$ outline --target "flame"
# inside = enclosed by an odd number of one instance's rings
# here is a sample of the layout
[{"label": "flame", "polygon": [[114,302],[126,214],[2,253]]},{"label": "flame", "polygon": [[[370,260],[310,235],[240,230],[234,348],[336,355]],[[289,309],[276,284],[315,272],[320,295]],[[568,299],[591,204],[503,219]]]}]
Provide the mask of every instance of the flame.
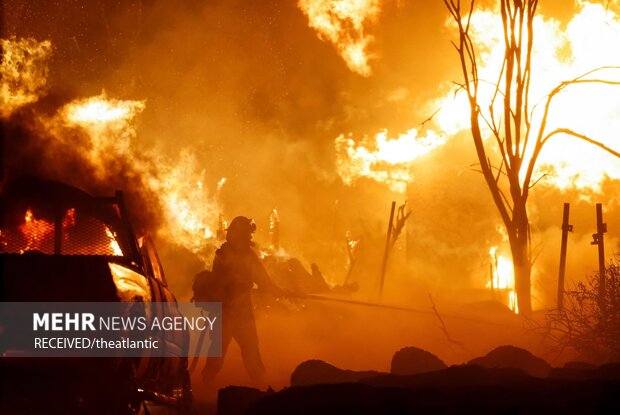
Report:
[{"label": "flame", "polygon": [[[532,57],[532,78],[530,88],[530,103],[534,110],[532,124],[536,134],[536,125],[540,125],[543,103],[551,89],[561,82],[573,79],[597,67],[620,65],[620,15],[602,5],[585,1],[578,1],[579,10],[565,26],[555,19],[538,15],[534,21],[535,42]],[[457,134],[470,129],[469,104],[465,93],[454,94],[451,85],[442,96],[429,104],[428,110],[434,112],[437,108],[441,109],[433,118],[439,132],[428,132],[426,139],[417,144],[415,129],[395,140],[388,140],[384,132],[377,135],[374,143],[366,139],[357,144],[351,137],[340,136],[335,140],[338,172],[346,184],[351,184],[360,177],[367,177],[385,184],[395,191],[403,192],[411,178],[410,164],[416,158],[433,150]],[[557,135],[548,142],[540,155],[534,180],[542,177],[541,184],[564,190],[574,188],[600,193],[604,178],[620,179],[620,164],[616,158],[586,142],[567,136]],[[568,128],[587,135],[616,150],[620,149],[616,139],[620,134],[620,100],[616,100],[617,86],[589,84],[585,86],[572,86],[554,99],[548,119],[546,133],[558,128]],[[502,21],[498,10],[480,9],[473,12],[471,23],[471,35],[477,50],[480,82],[479,101],[481,109],[489,107],[504,55]],[[596,77],[620,82],[620,70],[610,69],[597,73]],[[496,108],[495,114],[503,113]],[[531,147],[525,155],[531,154]]]},{"label": "flame", "polygon": [[[534,20],[535,41],[532,56],[532,77],[530,89],[530,103],[534,110],[532,126],[535,134],[540,123],[546,95],[560,82],[570,80],[598,67],[620,65],[620,18],[616,13],[600,4],[583,1],[578,1],[579,10],[564,28],[557,20],[539,15]],[[620,103],[617,99],[617,86],[588,84],[580,86],[570,86],[552,101],[546,132],[550,132],[557,128],[568,128],[596,139],[611,148],[618,149],[617,137],[620,133]],[[600,193],[601,184],[605,177],[620,179],[620,164],[615,157],[576,138],[559,135],[552,138],[546,145],[538,160],[537,177],[547,176],[540,182],[563,190],[573,188]],[[500,71],[504,54],[502,24],[498,11],[482,9],[474,12],[471,22],[472,37],[479,53],[479,74],[481,81],[479,95],[480,108],[489,108],[494,89],[492,85]],[[436,118],[442,131],[448,134],[455,134],[469,129],[469,106],[465,93],[458,93],[455,99],[451,92],[433,103],[433,108],[442,108]],[[589,77],[614,81],[620,81],[620,70],[609,69]]]},{"label": "flame", "polygon": [[269,230],[270,232],[274,232],[279,226],[280,221],[279,216],[279,214],[277,208],[274,208],[270,214],[269,217]]},{"label": "flame", "polygon": [[218,229],[216,233],[216,238],[220,241],[221,241],[225,240],[226,232],[226,231],[228,227],[228,221],[225,220],[223,215],[220,212],[219,216],[219,220],[218,221],[219,225]]},{"label": "flame", "polygon": [[370,76],[370,71],[368,46],[374,38],[366,33],[366,25],[375,21],[379,14],[381,0],[298,0],[298,6],[308,18],[310,27],[316,30],[320,39],[331,42],[337,49],[351,71],[355,72],[363,76]]},{"label": "flame", "polygon": [[0,48],[2,52],[2,58],[0,64],[0,117],[8,117],[15,111],[23,106],[37,101],[44,92],[47,79],[48,67],[47,62],[51,54],[51,42],[47,41],[40,42],[31,38],[26,38],[18,40],[12,39],[0,39]]},{"label": "flame", "polygon": [[71,103],[65,108],[67,120],[77,124],[85,128],[101,129],[112,128],[125,129],[127,122],[133,118],[136,114],[144,109],[144,101],[124,101],[111,99],[107,99],[105,93],[101,95],[92,97],[76,102]]},{"label": "flame", "polygon": [[412,180],[411,165],[413,161],[445,143],[445,138],[438,136],[434,131],[428,131],[425,136],[419,137],[418,130],[412,129],[396,138],[388,138],[387,130],[380,131],[372,140],[366,137],[360,142],[356,142],[351,136],[347,137],[341,135],[335,139],[337,158],[337,170],[346,185],[350,185],[358,179],[364,177],[387,184],[394,192],[405,193],[407,184]]},{"label": "flame", "polygon": [[20,226],[20,230],[26,239],[27,239],[26,246],[20,253],[32,250],[42,250],[41,247],[47,240],[54,231],[54,224],[43,219],[36,219],[31,209],[27,209],[24,218],[24,223]]},{"label": "flame", "polygon": [[[167,239],[201,256],[206,244],[216,237],[216,228],[220,221],[220,208],[218,202],[219,191],[211,195],[204,185],[204,169],[198,169],[195,157],[192,153],[184,152],[176,165],[163,166],[160,176],[150,182],[151,188],[155,194],[159,195],[164,214],[164,220],[160,232]],[[221,179],[218,191],[223,185],[226,179]]]},{"label": "flame", "polygon": [[357,240],[353,238],[351,231],[347,230],[345,234],[345,240],[346,238],[348,248],[351,253],[354,251],[358,244],[360,240],[359,239]]},{"label": "flame", "polygon": [[121,157],[125,159],[131,159],[134,155],[130,146],[132,141],[136,136],[136,131],[133,122],[135,118],[145,107],[145,101],[120,100],[107,98],[106,93],[100,95],[73,101],[62,108],[60,112],[62,119],[68,126],[82,129],[88,138],[88,148],[85,154],[100,177],[105,177],[108,164],[116,162]]},{"label": "flame", "polygon": [[75,225],[75,208],[71,208],[69,209],[68,209],[63,218],[62,225],[63,226],[63,230],[67,230],[67,228],[69,228]]},{"label": "flame", "polygon": [[279,213],[277,209],[278,208],[274,208],[269,216],[269,232],[271,235],[271,247],[278,250],[280,241],[279,242],[280,236],[280,222]]},{"label": "flame", "polygon": [[114,256],[122,256],[123,254],[122,250],[116,239],[116,236],[106,225],[105,229],[106,235],[109,239],[110,247],[112,251]]},{"label": "flame", "polygon": [[[211,194],[204,183],[205,170],[199,167],[194,155],[188,151],[181,152],[178,160],[173,160],[153,151],[138,152],[132,144],[137,137],[135,122],[137,117],[146,107],[145,101],[112,99],[103,94],[73,101],[61,109],[60,116],[63,124],[70,127],[82,129],[88,140],[88,145],[83,154],[101,178],[105,178],[108,173],[108,166],[123,162],[130,166],[135,174],[139,176],[143,184],[155,197],[155,201],[161,208],[163,215],[159,232],[164,238],[201,256],[205,247],[214,236],[220,213],[217,199],[227,179],[223,178],[218,182],[215,193]],[[119,252],[121,247],[113,246],[114,252]]]},{"label": "flame", "polygon": [[498,246],[493,246],[489,249],[489,253],[491,262],[491,279],[487,283],[487,288],[490,288],[494,290],[506,291],[508,293],[507,304],[510,309],[516,313],[518,313],[517,299],[515,288],[514,267],[510,259],[502,255],[498,255]]}]

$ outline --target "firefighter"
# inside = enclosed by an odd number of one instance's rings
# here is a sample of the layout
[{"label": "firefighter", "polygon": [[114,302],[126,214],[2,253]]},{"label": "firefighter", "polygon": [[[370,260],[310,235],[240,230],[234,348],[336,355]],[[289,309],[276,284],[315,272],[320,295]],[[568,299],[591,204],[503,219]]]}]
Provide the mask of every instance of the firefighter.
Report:
[{"label": "firefighter", "polygon": [[265,372],[259,349],[257,332],[251,297],[251,293],[254,283],[261,289],[278,296],[283,294],[282,290],[273,284],[257,255],[253,250],[252,234],[256,231],[256,224],[248,217],[238,216],[233,219],[226,232],[226,241],[216,252],[213,264],[213,272],[218,280],[222,282],[222,344],[221,357],[208,357],[202,373],[203,379],[207,382],[213,380],[222,367],[225,354],[232,338],[239,344],[244,365],[251,379],[256,382],[261,380]]}]

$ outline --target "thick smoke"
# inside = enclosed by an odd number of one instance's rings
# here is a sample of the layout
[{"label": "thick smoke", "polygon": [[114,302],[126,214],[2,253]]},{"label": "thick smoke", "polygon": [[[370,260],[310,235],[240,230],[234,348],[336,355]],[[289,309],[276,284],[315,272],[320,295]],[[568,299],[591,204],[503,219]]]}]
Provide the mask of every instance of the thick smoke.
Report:
[{"label": "thick smoke", "polygon": [[93,163],[85,154],[91,144],[87,135],[82,130],[57,126],[58,121],[54,119],[55,113],[66,100],[49,96],[40,102],[20,109],[10,118],[3,120],[5,139],[4,145],[5,157],[3,161],[6,181],[23,176],[34,176],[68,183],[84,190],[93,195],[110,196],[117,190],[123,190],[132,215],[132,219],[138,232],[157,229],[156,225],[160,219],[160,209],[152,192],[147,188],[142,180],[141,172],[135,168],[137,164],[142,168],[149,160],[131,160],[124,158],[119,158],[105,165],[105,174],[101,174]]}]

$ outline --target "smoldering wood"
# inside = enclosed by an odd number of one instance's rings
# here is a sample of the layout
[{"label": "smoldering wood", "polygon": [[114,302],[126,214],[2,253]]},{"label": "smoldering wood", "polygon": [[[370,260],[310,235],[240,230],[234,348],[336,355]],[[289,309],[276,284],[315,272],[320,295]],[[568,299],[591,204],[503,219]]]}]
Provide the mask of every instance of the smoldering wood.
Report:
[{"label": "smoldering wood", "polygon": [[[406,212],[407,201],[396,209],[396,202],[393,200],[391,207],[390,216],[387,234],[386,243],[380,276],[379,297],[381,300],[384,285],[387,268],[387,264],[389,260],[390,254],[394,247],[411,214],[410,210]],[[396,210],[396,219],[394,216]]]},{"label": "smoldering wood", "polygon": [[396,221],[393,225],[393,229],[391,237],[391,244],[390,249],[393,248],[401,233],[404,228],[407,221],[411,214],[410,210],[405,213],[407,204],[406,200],[405,203],[398,207],[396,218]]}]

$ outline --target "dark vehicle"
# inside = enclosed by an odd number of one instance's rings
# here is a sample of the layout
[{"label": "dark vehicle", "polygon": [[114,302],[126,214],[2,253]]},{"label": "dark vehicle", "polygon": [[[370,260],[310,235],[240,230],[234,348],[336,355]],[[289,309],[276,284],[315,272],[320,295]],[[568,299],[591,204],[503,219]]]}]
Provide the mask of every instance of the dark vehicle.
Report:
[{"label": "dark vehicle", "polygon": [[[5,302],[144,302],[152,306],[151,315],[180,315],[174,295],[170,292],[154,245],[148,236],[137,238],[129,221],[121,191],[110,197],[94,197],[74,187],[62,183],[29,178],[24,178],[6,183],[0,196],[0,301]],[[187,331],[166,331],[159,340],[165,345],[165,357],[150,356],[147,352],[139,357],[46,358],[19,357],[19,350],[13,350],[3,342],[1,365],[0,413],[64,413],[137,413],[144,401],[154,401],[175,407],[182,411],[189,411],[192,400],[187,357],[189,342]],[[0,321],[0,340],[3,335],[8,322]]]}]

